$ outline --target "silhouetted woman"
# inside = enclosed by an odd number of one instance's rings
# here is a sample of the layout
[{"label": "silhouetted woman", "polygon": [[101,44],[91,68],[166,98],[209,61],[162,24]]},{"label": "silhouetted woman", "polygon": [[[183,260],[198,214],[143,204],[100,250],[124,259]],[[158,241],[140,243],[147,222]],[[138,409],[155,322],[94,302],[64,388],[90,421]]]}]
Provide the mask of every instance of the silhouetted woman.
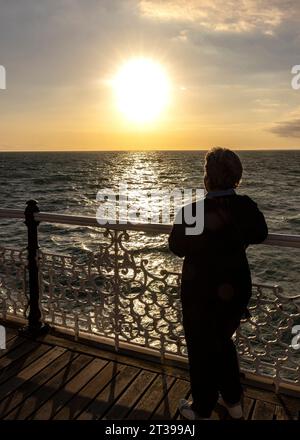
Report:
[{"label": "silhouetted woman", "polygon": [[[188,419],[209,418],[217,402],[226,407],[232,418],[242,418],[242,390],[236,349],[231,338],[238,327],[243,316],[247,316],[247,305],[251,295],[251,276],[245,250],[248,245],[262,242],[267,238],[268,230],[264,217],[255,203],[248,196],[236,194],[235,189],[239,184],[243,170],[239,157],[232,151],[222,148],[215,148],[207,153],[205,160],[205,172],[204,181],[207,192],[204,202],[204,229],[201,235],[186,235],[186,223],[174,224],[169,239],[169,245],[172,252],[181,257],[185,257],[183,265],[181,285],[181,296],[184,328],[189,360],[192,397],[191,403],[182,398],[179,403],[179,409],[182,415]],[[185,206],[179,214],[184,218]]]}]

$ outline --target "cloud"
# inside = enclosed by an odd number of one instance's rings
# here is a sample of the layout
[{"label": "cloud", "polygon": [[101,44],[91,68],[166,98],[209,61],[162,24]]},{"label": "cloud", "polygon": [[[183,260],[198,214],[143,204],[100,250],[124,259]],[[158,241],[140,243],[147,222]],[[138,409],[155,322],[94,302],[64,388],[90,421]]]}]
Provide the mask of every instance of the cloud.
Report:
[{"label": "cloud", "polygon": [[288,121],[277,123],[277,125],[270,130],[272,133],[276,134],[281,137],[298,138],[300,138],[300,118],[295,118],[295,119]]},{"label": "cloud", "polygon": [[207,28],[214,31],[240,33],[254,31],[258,30],[267,35],[273,35],[274,31],[282,22],[286,18],[300,11],[299,4],[296,0],[229,0],[216,0],[212,2],[211,0],[164,0],[163,2],[159,0],[140,0],[139,7],[142,15],[154,19],[162,21],[174,21],[190,23],[195,23],[200,27]]},{"label": "cloud", "polygon": [[177,59],[189,64],[189,72],[195,71],[194,77],[201,81],[204,75],[208,83],[245,84],[249,86],[277,89],[288,86],[291,65],[298,63],[300,34],[299,22],[300,18],[300,2],[296,0],[168,0],[161,1],[155,0],[142,0],[138,3],[140,16],[149,27],[153,26],[153,34],[161,37],[162,43],[168,39],[174,43],[171,49],[177,53]]}]

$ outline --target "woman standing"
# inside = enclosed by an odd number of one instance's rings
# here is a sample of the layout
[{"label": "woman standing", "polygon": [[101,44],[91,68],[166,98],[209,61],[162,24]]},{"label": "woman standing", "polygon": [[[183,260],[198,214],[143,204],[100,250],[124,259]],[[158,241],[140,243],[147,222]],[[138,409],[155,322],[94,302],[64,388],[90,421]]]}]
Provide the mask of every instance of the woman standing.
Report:
[{"label": "woman standing", "polygon": [[[182,221],[174,224],[169,240],[170,250],[177,255],[184,258],[181,287],[181,296],[184,328],[189,360],[191,388],[193,400],[189,402],[182,398],[179,404],[179,410],[184,417],[192,420],[198,418],[209,418],[217,402],[226,407],[232,418],[242,418],[242,390],[236,349],[231,338],[238,327],[242,317],[247,316],[247,305],[251,295],[251,276],[245,250],[248,245],[262,242],[267,238],[268,230],[264,217],[255,203],[247,196],[237,195],[235,191],[240,182],[243,169],[239,157],[229,149],[215,148],[206,153],[204,182],[207,193],[204,202],[204,231],[199,235],[187,235],[184,212],[187,207],[183,207],[179,215]],[[195,202],[190,208],[196,213]]]}]

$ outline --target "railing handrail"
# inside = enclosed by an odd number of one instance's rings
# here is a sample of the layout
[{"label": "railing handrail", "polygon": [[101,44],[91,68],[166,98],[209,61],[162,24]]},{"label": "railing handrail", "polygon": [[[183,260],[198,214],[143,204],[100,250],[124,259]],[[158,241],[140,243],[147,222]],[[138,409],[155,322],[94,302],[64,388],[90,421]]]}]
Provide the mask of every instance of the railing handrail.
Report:
[{"label": "railing handrail", "polygon": [[[148,223],[136,222],[117,223],[110,220],[103,220],[100,225],[96,217],[65,214],[61,214],[44,212],[39,212],[34,215],[36,221],[77,226],[86,226],[97,227],[107,229],[124,230],[128,230],[166,234],[170,233],[172,226],[171,224]],[[286,247],[300,248],[300,235],[269,233],[267,239],[261,244]],[[21,219],[25,219],[24,211],[16,209],[12,209],[0,208],[0,218]]]}]

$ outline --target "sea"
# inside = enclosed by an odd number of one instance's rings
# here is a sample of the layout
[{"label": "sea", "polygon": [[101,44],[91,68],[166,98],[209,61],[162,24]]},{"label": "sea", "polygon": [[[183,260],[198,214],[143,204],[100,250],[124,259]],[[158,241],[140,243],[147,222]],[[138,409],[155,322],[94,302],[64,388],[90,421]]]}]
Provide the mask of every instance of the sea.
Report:
[{"label": "sea", "polygon": [[[99,190],[110,189],[116,191],[121,183],[126,183],[132,197],[138,197],[141,191],[168,190],[194,188],[203,188],[203,170],[205,151],[125,151],[77,152],[0,152],[0,208],[24,209],[28,199],[37,199],[41,211],[59,213],[95,216],[99,205],[96,197]],[[249,195],[258,205],[265,215],[270,233],[300,234],[300,151],[266,151],[238,151],[244,167],[242,183],[236,192]],[[254,282],[277,284],[283,287],[285,295],[300,295],[300,250],[288,248],[263,245],[250,246],[247,252]],[[42,224],[40,228],[39,241],[41,248],[53,253],[80,256],[97,251],[99,234],[96,228],[90,227]],[[165,238],[157,234],[145,234],[143,238],[133,237],[135,247],[157,270],[167,268],[178,267],[178,259],[169,253]],[[0,246],[18,248],[26,246],[26,229],[22,222],[3,218],[0,222]]]}]

